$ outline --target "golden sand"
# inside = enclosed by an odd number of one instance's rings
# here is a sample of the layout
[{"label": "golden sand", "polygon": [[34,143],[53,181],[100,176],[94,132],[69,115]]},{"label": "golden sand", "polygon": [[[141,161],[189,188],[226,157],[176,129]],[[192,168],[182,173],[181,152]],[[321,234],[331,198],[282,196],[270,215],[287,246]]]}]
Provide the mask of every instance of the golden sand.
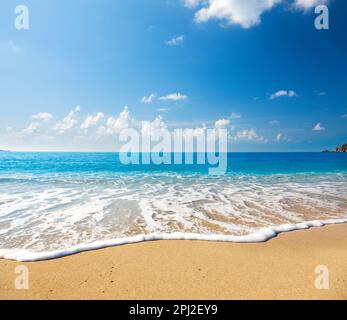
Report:
[{"label": "golden sand", "polygon": [[[276,238],[265,243],[251,244],[219,243],[195,241],[160,241],[129,245],[88,252],[55,260],[29,263],[0,260],[0,299],[347,299],[347,224],[281,234]],[[14,284],[16,276],[15,266],[26,265],[29,271],[29,290],[16,290]],[[315,283],[318,276],[315,272],[316,266],[326,266],[329,271],[329,290],[320,290],[316,288]]]}]

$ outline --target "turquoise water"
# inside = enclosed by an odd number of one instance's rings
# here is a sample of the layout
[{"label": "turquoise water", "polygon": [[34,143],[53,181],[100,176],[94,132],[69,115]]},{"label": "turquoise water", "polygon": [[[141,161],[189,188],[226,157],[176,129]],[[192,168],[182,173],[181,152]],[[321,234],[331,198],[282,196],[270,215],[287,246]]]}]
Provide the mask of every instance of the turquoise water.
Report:
[{"label": "turquoise water", "polygon": [[[119,160],[119,155],[116,153],[14,153],[2,152],[0,155],[0,173],[33,173],[37,174],[48,173],[62,173],[66,172],[71,173],[106,173],[161,172],[166,171],[170,172],[191,173],[207,174],[209,165],[141,165],[123,165]],[[317,173],[322,173],[347,172],[347,153],[228,153],[228,174],[267,174],[304,173],[308,172]]]},{"label": "turquoise water", "polygon": [[337,153],[229,153],[227,174],[220,176],[208,175],[209,165],[122,165],[117,153],[28,153],[0,152],[0,257],[29,260],[48,258],[104,246],[155,239],[193,239],[231,241],[265,241],[279,232],[327,223],[342,222],[347,218],[347,154]]}]

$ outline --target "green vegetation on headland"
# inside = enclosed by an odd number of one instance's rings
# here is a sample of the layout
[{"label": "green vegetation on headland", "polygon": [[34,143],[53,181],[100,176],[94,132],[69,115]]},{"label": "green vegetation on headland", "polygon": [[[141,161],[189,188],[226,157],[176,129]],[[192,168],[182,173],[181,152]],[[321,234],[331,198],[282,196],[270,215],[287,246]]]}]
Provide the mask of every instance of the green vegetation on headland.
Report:
[{"label": "green vegetation on headland", "polygon": [[347,152],[347,144],[344,144],[338,147],[334,150],[324,150],[321,152],[332,152],[336,153]]}]

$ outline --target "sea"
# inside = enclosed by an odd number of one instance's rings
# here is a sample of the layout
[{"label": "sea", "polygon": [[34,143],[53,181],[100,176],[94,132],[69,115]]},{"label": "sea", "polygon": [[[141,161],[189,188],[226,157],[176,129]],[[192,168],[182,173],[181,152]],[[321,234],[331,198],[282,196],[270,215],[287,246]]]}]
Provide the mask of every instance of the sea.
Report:
[{"label": "sea", "polygon": [[197,240],[235,242],[264,242],[276,237],[279,233],[347,222],[347,153],[227,153],[228,164],[227,171],[224,175],[209,175],[209,165],[188,165],[122,164],[118,153],[48,153],[0,152],[0,258],[22,261],[33,261],[51,259],[106,247],[158,240]]}]

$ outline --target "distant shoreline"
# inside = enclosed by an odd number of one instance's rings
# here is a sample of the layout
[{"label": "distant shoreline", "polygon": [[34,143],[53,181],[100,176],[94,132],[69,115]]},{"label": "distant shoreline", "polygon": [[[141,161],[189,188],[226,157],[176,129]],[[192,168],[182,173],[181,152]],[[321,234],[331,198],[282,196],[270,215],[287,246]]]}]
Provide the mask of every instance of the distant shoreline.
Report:
[{"label": "distant shoreline", "polygon": [[323,153],[346,153],[347,151],[347,143],[345,144],[343,144],[335,149],[336,150],[322,150]]}]

